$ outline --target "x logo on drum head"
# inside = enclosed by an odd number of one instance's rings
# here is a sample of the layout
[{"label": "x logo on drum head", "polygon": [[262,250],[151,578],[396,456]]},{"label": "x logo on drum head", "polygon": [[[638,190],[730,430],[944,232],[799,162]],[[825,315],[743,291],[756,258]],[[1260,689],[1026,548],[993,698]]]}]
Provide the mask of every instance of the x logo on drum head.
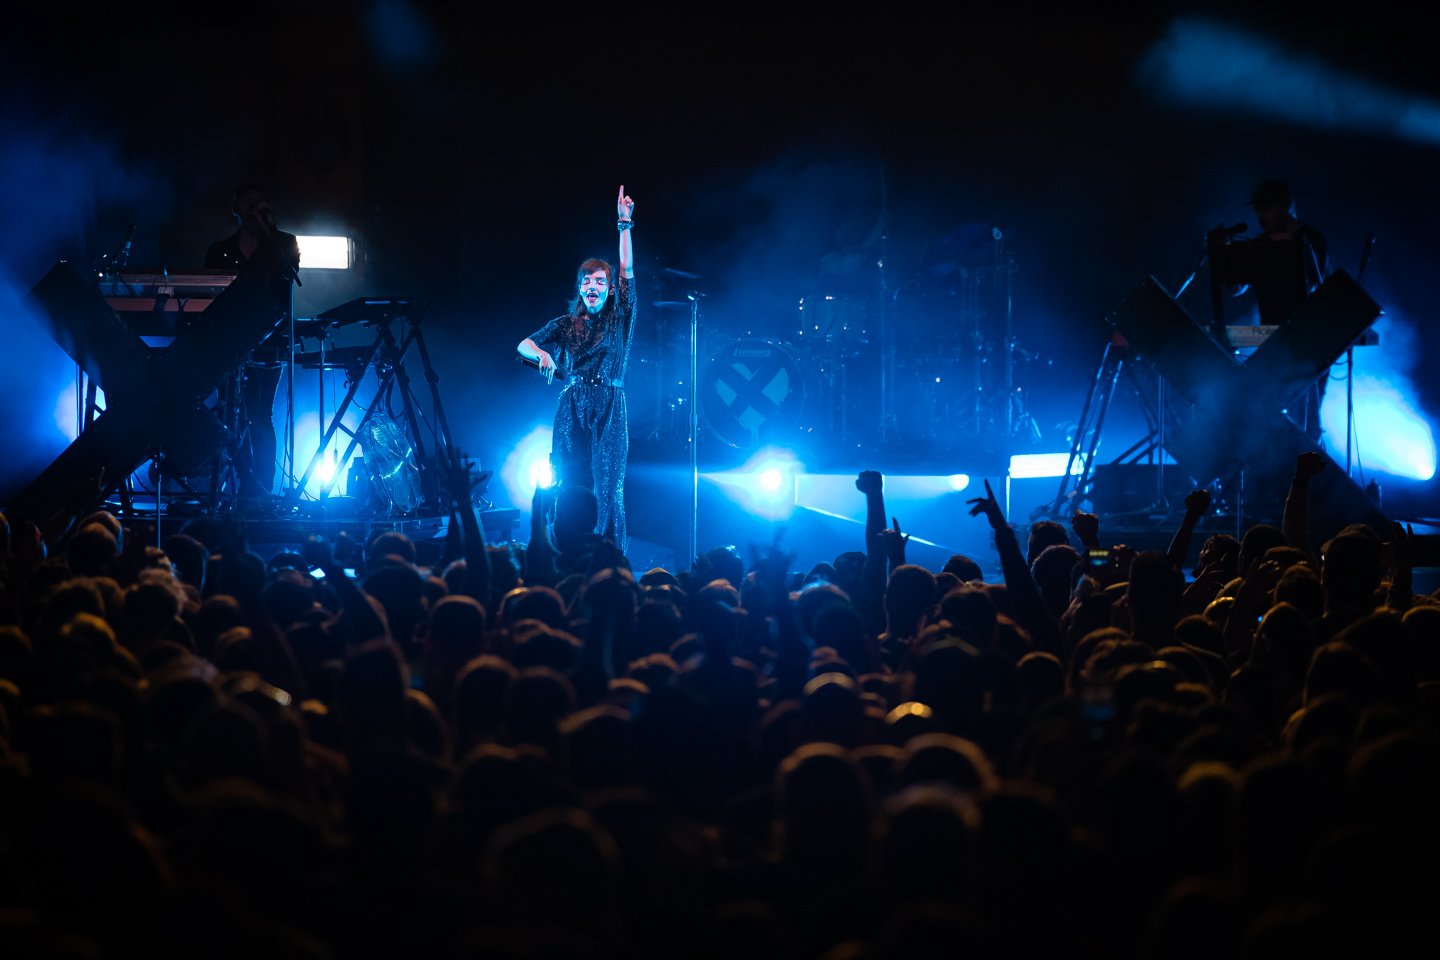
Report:
[{"label": "x logo on drum head", "polygon": [[798,415],[803,396],[800,388],[798,367],[787,353],[775,345],[752,341],[733,344],[713,362],[706,375],[703,398],[707,417],[715,431],[732,444],[741,445],[755,442],[763,429],[768,433],[792,424]]}]

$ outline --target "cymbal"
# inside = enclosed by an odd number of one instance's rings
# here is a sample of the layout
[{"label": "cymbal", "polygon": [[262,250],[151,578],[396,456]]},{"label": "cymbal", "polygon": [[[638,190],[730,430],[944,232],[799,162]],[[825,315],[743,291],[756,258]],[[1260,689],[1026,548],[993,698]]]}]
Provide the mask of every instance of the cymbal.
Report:
[{"label": "cymbal", "polygon": [[1004,236],[998,227],[980,223],[962,224],[930,246],[924,258],[924,267],[931,275],[941,276],[966,266],[980,266],[994,261],[996,246]]},{"label": "cymbal", "polygon": [[701,275],[676,268],[668,267],[661,267],[659,272],[672,276],[689,280],[695,280],[702,279]]},{"label": "cymbal", "polygon": [[651,304],[654,308],[661,309],[670,309],[689,308],[691,302],[690,301],[656,301]]}]

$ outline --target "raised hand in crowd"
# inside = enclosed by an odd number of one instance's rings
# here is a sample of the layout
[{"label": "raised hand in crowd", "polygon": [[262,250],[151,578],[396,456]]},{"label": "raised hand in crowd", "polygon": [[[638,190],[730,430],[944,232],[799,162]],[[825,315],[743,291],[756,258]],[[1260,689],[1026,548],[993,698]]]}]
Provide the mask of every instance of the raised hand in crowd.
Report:
[{"label": "raised hand in crowd", "polygon": [[1194,531],[1200,519],[1207,514],[1211,505],[1211,496],[1206,489],[1196,489],[1187,494],[1184,502],[1185,514],[1168,548],[1167,553],[1172,563],[1178,569],[1183,568],[1190,549]]},{"label": "raised hand in crowd", "polygon": [[1297,456],[1294,477],[1296,481],[1303,483],[1308,481],[1322,472],[1328,463],[1327,458],[1321,453],[1317,451],[1304,451]]},{"label": "raised hand in crowd", "polygon": [[1099,535],[1099,518],[1097,514],[1090,512],[1076,511],[1071,519],[1071,527],[1082,545],[1087,548],[1097,548],[1101,546]]},{"label": "raised hand in crowd", "polygon": [[1003,529],[1009,529],[1003,510],[995,496],[987,478],[984,482],[985,497],[972,498],[967,501],[971,506],[969,513],[972,517],[984,515],[994,531],[998,532]]}]

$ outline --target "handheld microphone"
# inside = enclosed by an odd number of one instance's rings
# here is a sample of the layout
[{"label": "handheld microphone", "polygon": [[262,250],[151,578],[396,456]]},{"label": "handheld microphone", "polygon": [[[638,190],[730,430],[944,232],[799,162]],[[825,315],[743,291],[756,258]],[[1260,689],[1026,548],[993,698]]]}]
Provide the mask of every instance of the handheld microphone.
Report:
[{"label": "handheld microphone", "polygon": [[[539,361],[522,355],[517,355],[517,359],[523,364],[536,370],[540,369]],[[565,380],[566,376],[564,372],[557,367],[555,368],[554,379],[559,380]]]}]

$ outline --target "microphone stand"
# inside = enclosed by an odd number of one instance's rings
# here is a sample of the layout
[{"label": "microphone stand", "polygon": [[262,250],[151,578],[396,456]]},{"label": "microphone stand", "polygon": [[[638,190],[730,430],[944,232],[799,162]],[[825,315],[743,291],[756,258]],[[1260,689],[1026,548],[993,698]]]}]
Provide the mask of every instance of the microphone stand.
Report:
[{"label": "microphone stand", "polygon": [[699,513],[698,492],[698,349],[699,301],[705,294],[692,290],[686,295],[690,302],[690,349],[688,438],[691,478],[691,504],[689,534],[689,558],[687,563],[693,563],[698,556],[698,517]]},{"label": "microphone stand", "polygon": [[[1354,342],[1347,347],[1346,356],[1347,369],[1346,384],[1347,432],[1346,441],[1346,467],[1347,477],[1352,475],[1352,443],[1357,439],[1355,430],[1353,393],[1354,375]],[[1357,274],[1356,282],[1363,287],[1363,279],[1376,239],[1373,232],[1366,237]],[[1363,482],[1363,467],[1360,475]],[[1319,416],[1319,411],[1317,406],[1317,416]]]}]

